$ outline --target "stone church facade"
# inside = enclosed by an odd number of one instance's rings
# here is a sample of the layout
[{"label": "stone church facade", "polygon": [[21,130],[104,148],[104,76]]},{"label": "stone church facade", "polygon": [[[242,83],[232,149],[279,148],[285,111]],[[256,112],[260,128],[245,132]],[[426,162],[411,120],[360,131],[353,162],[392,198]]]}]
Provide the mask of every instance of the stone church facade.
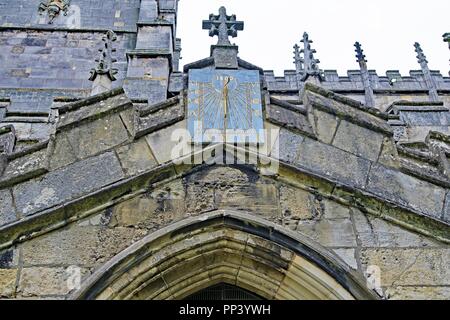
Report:
[{"label": "stone church facade", "polygon": [[450,78],[428,68],[428,61],[419,43],[414,44],[420,68],[406,77],[393,70],[382,76],[369,69],[361,44],[355,44],[359,69],[342,78],[334,71],[322,70],[308,33],[294,48],[295,68],[279,78],[240,58],[237,47],[229,41],[244,29],[244,24],[222,8],[203,22],[203,28],[219,39],[210,56],[179,68],[181,41],[176,34],[178,0],[89,1],[85,0],[0,0],[0,298],[10,299],[185,299],[219,285],[227,285],[234,294],[250,294],[263,299],[450,299],[450,128]]}]

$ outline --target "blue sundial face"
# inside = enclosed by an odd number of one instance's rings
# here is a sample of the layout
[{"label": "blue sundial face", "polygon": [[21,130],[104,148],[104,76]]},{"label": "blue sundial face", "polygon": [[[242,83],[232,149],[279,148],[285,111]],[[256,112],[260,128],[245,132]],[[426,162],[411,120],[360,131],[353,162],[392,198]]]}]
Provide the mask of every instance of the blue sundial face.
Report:
[{"label": "blue sundial face", "polygon": [[222,134],[227,133],[227,142],[246,143],[264,143],[264,136],[262,133],[263,121],[259,71],[235,70],[189,70],[188,112],[188,128],[193,139],[194,143],[208,143],[213,142],[207,133],[213,130]]}]

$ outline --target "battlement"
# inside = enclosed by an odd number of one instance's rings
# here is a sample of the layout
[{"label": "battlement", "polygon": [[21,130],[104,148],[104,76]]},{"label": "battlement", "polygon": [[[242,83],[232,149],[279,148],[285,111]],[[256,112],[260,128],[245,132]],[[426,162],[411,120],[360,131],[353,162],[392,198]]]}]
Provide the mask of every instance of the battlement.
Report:
[{"label": "battlement", "polygon": [[[375,70],[369,70],[370,80],[375,92],[424,92],[428,90],[424,74],[421,70],[414,70],[410,71],[409,76],[405,76],[396,70],[387,71],[384,76],[379,75]],[[340,76],[336,70],[325,70],[323,73],[323,80],[321,84],[324,88],[338,92],[360,92],[364,91],[364,85],[361,70],[349,70],[346,76]],[[272,70],[264,71],[265,80],[268,86],[269,91],[278,92],[283,92],[298,91],[298,84],[299,80],[295,70],[286,70],[283,77],[277,77]],[[440,71],[431,71],[432,78],[436,84],[439,91],[450,91],[450,77],[444,77]]]}]

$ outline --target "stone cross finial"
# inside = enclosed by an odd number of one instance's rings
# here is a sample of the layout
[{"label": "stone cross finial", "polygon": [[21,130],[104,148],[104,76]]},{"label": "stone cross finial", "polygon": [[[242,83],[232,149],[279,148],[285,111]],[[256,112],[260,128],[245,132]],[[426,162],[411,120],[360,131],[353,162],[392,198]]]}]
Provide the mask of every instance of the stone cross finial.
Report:
[{"label": "stone cross finial", "polygon": [[113,54],[117,50],[113,48],[113,44],[117,39],[116,34],[112,31],[108,31],[102,39],[103,45],[101,49],[99,49],[100,54],[99,58],[94,61],[98,62],[97,67],[91,70],[91,75],[89,80],[94,82],[92,93],[94,95],[106,91],[110,90],[112,85],[112,81],[115,81],[116,79],[115,75],[118,73],[118,69],[113,68],[113,63],[117,62],[117,59],[113,58]]},{"label": "stone cross finial", "polygon": [[304,81],[310,76],[319,77],[317,78],[321,79],[321,71],[317,65],[321,62],[313,57],[317,50],[312,49],[310,45],[314,42],[309,39],[309,35],[305,32],[301,41],[305,47],[299,52],[303,53],[303,57],[301,61],[304,67],[304,73],[302,81]]},{"label": "stone cross finial", "polygon": [[236,20],[236,16],[234,15],[228,16],[225,7],[221,7],[219,10],[219,15],[210,14],[209,20],[203,21],[203,29],[208,30],[211,37],[218,36],[218,41],[217,45],[225,45],[223,46],[232,45],[228,36],[237,37],[237,32],[244,30],[244,22]]},{"label": "stone cross finial", "polygon": [[361,74],[365,91],[365,98],[366,106],[369,107],[375,107],[375,101],[374,94],[371,81],[370,79],[370,75],[368,70],[366,57],[364,54],[364,52],[360,43],[356,42],[354,45],[355,47],[357,62],[359,63],[360,67]]},{"label": "stone cross finial", "polygon": [[431,72],[428,65],[428,61],[422,49],[420,44],[416,42],[414,45],[416,53],[417,53],[417,58],[422,70],[427,87],[429,91],[429,95],[431,100],[435,102],[435,101],[439,101],[439,97],[438,95],[436,83],[434,81],[431,75]]}]

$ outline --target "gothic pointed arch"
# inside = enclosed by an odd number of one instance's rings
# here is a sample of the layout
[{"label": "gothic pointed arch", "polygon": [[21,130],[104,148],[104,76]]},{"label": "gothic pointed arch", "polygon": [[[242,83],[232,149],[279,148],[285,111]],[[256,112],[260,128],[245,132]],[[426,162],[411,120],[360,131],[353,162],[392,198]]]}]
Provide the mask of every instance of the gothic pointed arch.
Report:
[{"label": "gothic pointed arch", "polygon": [[71,299],[137,299],[142,300],[183,299],[212,286],[220,284],[226,284],[238,287],[265,299],[274,300],[329,300],[378,299],[377,294],[367,288],[364,280],[336,256],[308,239],[274,224],[244,213],[227,211],[216,211],[187,219],[160,230],[136,243],[115,257],[99,269],[83,283],[82,288],[72,295]]}]

